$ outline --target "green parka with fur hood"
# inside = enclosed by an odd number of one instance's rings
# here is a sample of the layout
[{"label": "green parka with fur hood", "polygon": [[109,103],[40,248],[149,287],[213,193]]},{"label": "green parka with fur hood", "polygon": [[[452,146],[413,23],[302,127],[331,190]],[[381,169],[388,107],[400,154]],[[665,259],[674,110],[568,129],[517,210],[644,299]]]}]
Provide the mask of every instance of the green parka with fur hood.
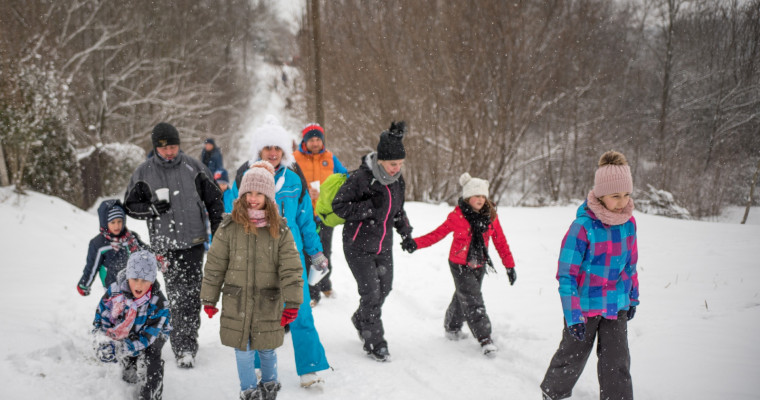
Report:
[{"label": "green parka with fur hood", "polygon": [[280,236],[274,239],[269,232],[269,227],[258,228],[257,234],[247,234],[243,226],[233,221],[227,214],[215,234],[205,265],[201,293],[202,304],[215,306],[222,293],[221,324],[220,334],[222,344],[244,350],[250,340],[250,350],[273,349],[283,345],[284,329],[279,325],[284,307],[298,309],[303,300],[302,264],[291,233],[284,219],[280,222]]}]

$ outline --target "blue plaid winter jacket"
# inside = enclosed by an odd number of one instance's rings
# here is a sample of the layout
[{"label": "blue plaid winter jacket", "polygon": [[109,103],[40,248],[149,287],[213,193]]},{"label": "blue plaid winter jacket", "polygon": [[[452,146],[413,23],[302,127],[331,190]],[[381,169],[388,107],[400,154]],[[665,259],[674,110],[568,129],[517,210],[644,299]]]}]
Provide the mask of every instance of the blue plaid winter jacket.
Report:
[{"label": "blue plaid winter jacket", "polygon": [[[136,318],[128,336],[123,341],[123,349],[129,356],[137,356],[139,352],[150,346],[160,336],[168,337],[171,330],[169,304],[166,298],[160,290],[159,282],[155,281],[151,289],[152,295],[150,301],[142,305],[138,310]],[[129,298],[133,297],[124,274],[122,273],[117,281],[111,285],[101,299],[96,312],[93,324],[95,328],[93,333],[102,334],[115,325],[111,321],[111,312],[109,299],[120,294]]]},{"label": "blue plaid winter jacket", "polygon": [[636,267],[638,255],[637,250],[636,223],[632,216],[625,224],[612,226],[603,224],[593,213],[584,202],[577,211],[576,219],[570,227],[563,240],[559,258],[557,276],[564,316],[568,326],[585,322],[588,317],[601,316],[607,319],[617,319],[617,312],[639,304],[639,288]]}]

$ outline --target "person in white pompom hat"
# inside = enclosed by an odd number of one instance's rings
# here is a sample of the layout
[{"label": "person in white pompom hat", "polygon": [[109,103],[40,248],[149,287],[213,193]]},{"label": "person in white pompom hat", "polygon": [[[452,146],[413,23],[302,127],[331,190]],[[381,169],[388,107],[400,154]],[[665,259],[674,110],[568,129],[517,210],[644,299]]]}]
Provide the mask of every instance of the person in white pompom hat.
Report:
[{"label": "person in white pompom hat", "polygon": [[[237,172],[232,191],[236,196],[243,177],[253,163],[261,160],[268,161],[275,168],[275,199],[281,215],[286,218],[288,226],[291,230],[300,255],[303,268],[303,280],[307,280],[304,252],[310,256],[312,266],[317,269],[327,268],[328,260],[324,255],[320,239],[317,233],[312,204],[305,182],[293,168],[297,167],[293,153],[293,142],[295,135],[291,135],[280,123],[276,117],[270,115],[265,119],[265,123],[255,129],[251,135],[251,143],[250,160],[241,165]],[[315,373],[330,368],[324,349],[315,326],[310,301],[308,285],[304,285],[304,296],[296,320],[289,324],[294,350],[297,372],[300,377],[302,387],[310,387],[320,385],[325,381]]]},{"label": "person in white pompom hat", "polygon": [[459,340],[467,336],[461,331],[465,321],[481,346],[482,354],[492,358],[498,350],[491,337],[491,321],[486,313],[481,287],[487,268],[493,269],[493,265],[488,253],[488,241],[492,238],[496,249],[506,269],[510,285],[513,285],[516,279],[515,264],[509,247],[499,221],[495,205],[489,199],[489,184],[487,180],[472,177],[467,173],[463,173],[458,180],[462,187],[462,196],[458,201],[458,205],[448,216],[444,223],[430,233],[414,239],[417,249],[428,247],[440,241],[450,233],[454,232],[449,258],[450,269],[455,285],[455,292],[446,312],[444,320],[445,336],[451,340]]}]

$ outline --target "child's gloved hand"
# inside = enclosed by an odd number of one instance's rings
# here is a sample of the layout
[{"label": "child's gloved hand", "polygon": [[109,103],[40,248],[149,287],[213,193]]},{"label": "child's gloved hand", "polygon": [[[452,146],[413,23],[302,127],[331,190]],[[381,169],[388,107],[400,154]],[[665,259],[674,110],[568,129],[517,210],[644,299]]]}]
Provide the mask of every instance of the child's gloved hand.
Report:
[{"label": "child's gloved hand", "polygon": [[571,325],[567,328],[569,333],[576,339],[582,342],[585,338],[585,323],[579,323],[577,324]]},{"label": "child's gloved hand", "polygon": [[108,363],[117,363],[116,354],[116,349],[114,341],[108,341],[100,344],[96,351],[96,355],[101,362]]},{"label": "child's gloved hand", "polygon": [[203,309],[204,311],[208,316],[208,318],[212,318],[219,310],[216,307],[208,305],[204,305]]},{"label": "child's gloved hand", "polygon": [[87,286],[80,284],[77,285],[77,290],[80,295],[83,296],[88,296],[90,293],[90,288]]},{"label": "child's gloved hand", "polygon": [[507,273],[510,285],[514,285],[514,283],[516,280],[516,272],[514,267],[512,268],[507,268]]},{"label": "child's gloved hand", "polygon": [[326,256],[324,256],[323,252],[319,252],[309,258],[311,258],[311,265],[316,269],[320,271],[322,271],[328,267],[329,263],[329,262]]},{"label": "child's gloved hand", "polygon": [[627,320],[629,321],[633,319],[636,312],[636,306],[630,306],[627,312]]},{"label": "child's gloved hand", "polygon": [[298,310],[299,309],[293,308],[287,308],[283,310],[281,321],[281,326],[284,326],[292,322],[297,318]]},{"label": "child's gloved hand", "polygon": [[412,236],[405,236],[402,240],[401,246],[403,250],[407,252],[412,253],[417,250],[417,245],[415,241],[410,237]]}]

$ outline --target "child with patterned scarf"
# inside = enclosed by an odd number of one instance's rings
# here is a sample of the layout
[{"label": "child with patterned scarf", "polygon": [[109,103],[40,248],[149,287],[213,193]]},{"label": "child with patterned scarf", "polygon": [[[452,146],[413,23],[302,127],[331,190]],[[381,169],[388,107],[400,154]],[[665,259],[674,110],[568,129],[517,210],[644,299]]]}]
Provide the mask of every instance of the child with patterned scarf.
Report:
[{"label": "child with patterned scarf", "polygon": [[89,295],[92,284],[98,274],[104,287],[107,288],[116,281],[117,274],[124,269],[130,255],[147,247],[140,239],[137,234],[127,229],[125,224],[126,218],[124,207],[118,199],[110,199],[102,202],[98,209],[100,228],[100,233],[90,240],[86,264],[82,275],[77,286],[78,293],[83,296]]},{"label": "child with patterned scarf", "polygon": [[455,286],[455,292],[445,315],[444,325],[446,337],[451,340],[458,340],[467,337],[461,330],[465,320],[481,347],[482,354],[492,358],[498,350],[491,337],[491,322],[486,312],[481,289],[483,279],[487,268],[494,272],[492,261],[488,253],[488,239],[493,239],[494,245],[506,269],[511,286],[516,281],[515,263],[498,218],[496,207],[488,198],[489,192],[488,181],[471,177],[467,172],[460,176],[459,181],[463,188],[463,193],[456,208],[449,214],[445,222],[433,231],[414,240],[416,245],[410,252],[433,245],[447,236],[451,232],[455,232],[449,256],[449,263]]},{"label": "child with patterned scarf", "polygon": [[103,362],[121,362],[123,369],[122,378],[129,383],[140,383],[139,400],[161,400],[163,388],[163,361],[161,357],[162,348],[171,330],[168,303],[156,280],[158,262],[153,254],[145,249],[131,254],[125,269],[118,274],[117,279],[106,291],[97,308],[94,323],[95,347],[98,358]]}]

